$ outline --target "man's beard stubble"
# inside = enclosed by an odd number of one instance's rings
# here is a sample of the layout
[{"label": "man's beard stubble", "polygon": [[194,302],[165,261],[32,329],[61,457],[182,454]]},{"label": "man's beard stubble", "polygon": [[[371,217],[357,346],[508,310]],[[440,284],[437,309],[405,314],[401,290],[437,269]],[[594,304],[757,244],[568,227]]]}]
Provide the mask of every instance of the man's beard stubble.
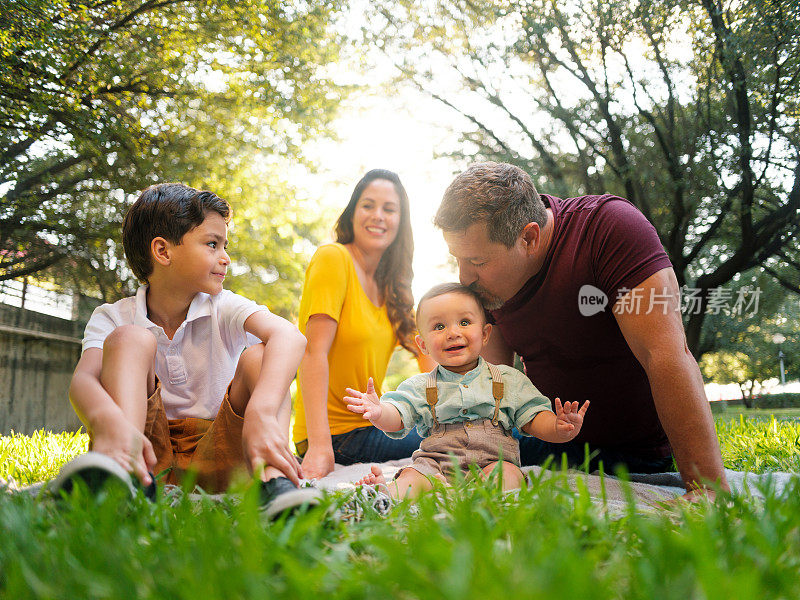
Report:
[{"label": "man's beard stubble", "polygon": [[505,302],[499,297],[490,293],[484,288],[475,283],[471,283],[468,287],[476,293],[481,299],[484,308],[490,311],[499,309]]}]

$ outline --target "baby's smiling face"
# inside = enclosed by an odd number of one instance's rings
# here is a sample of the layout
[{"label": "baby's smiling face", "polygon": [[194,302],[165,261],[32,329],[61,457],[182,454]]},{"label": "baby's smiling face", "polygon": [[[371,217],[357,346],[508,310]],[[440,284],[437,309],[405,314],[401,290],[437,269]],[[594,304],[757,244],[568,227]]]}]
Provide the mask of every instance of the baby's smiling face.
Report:
[{"label": "baby's smiling face", "polygon": [[419,308],[418,322],[420,331],[416,341],[423,352],[429,355],[440,365],[451,371],[462,374],[476,367],[481,350],[488,340],[491,330],[491,325],[486,323],[483,309],[472,296],[456,292],[450,292],[425,300]]}]

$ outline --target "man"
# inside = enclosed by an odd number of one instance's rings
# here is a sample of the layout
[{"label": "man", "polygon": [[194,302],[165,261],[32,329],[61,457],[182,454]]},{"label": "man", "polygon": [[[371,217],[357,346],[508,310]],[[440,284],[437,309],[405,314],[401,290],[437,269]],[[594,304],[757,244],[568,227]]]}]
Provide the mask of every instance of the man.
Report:
[{"label": "man", "polygon": [[628,200],[609,195],[562,199],[538,194],[529,175],[509,164],[479,163],[459,175],[448,188],[433,222],[442,230],[451,254],[457,259],[461,282],[479,293],[496,327],[482,356],[491,363],[512,364],[515,352],[521,357],[528,377],[545,395],[565,401],[593,402],[581,432],[574,441],[556,446],[531,438],[521,440],[522,464],[535,464],[564,452],[572,465],[579,466],[585,461],[588,444],[590,469],[602,461],[607,472],[622,464],[632,472],[658,472],[670,469],[673,455],[690,496],[710,481],[727,488],[718,442],[699,369],[687,347],[680,312],[680,298],[676,275],[652,225]]}]

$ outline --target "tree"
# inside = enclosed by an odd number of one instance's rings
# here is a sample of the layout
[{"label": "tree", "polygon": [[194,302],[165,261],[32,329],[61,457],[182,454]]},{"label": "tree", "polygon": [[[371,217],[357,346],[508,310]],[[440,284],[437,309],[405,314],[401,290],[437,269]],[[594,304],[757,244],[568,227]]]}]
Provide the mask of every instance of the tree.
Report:
[{"label": "tree", "polygon": [[800,292],[797,249],[794,238],[800,226],[800,19],[794,0],[746,0],[723,6],[718,0],[589,0],[573,3],[531,0],[511,4],[492,0],[442,0],[421,6],[413,2],[379,3],[375,10],[381,20],[366,32],[367,38],[386,38],[385,52],[393,57],[401,76],[446,105],[463,118],[465,134],[452,156],[470,160],[496,160],[514,163],[531,173],[541,191],[563,195],[610,192],[623,195],[635,203],[655,226],[682,285],[699,289],[703,309],[685,320],[691,351],[699,353],[709,293],[755,267],[762,268],[794,292]]},{"label": "tree", "polygon": [[715,383],[722,384],[734,383],[738,385],[746,408],[754,408],[753,397],[758,388],[759,384],[763,379],[760,375],[764,365],[761,361],[753,361],[746,353],[738,351],[734,352],[720,351],[704,355],[699,364],[705,378]]},{"label": "tree", "polygon": [[[700,367],[706,379],[720,384],[737,383],[747,406],[752,408],[752,400],[764,380],[780,378],[779,350],[784,352],[784,365],[789,379],[800,363],[800,301],[795,295],[781,296],[778,289],[780,285],[769,275],[763,272],[756,276],[742,276],[729,288],[733,297],[751,290],[759,290],[761,301],[738,310],[723,309],[707,316],[708,335],[704,339],[707,349],[700,362]],[[784,341],[779,347],[774,340],[777,334],[782,334]]]},{"label": "tree", "polygon": [[266,164],[255,164],[240,171],[202,180],[204,186],[214,190],[230,201],[233,207],[232,227],[229,232],[229,252],[233,261],[226,282],[226,287],[268,306],[270,310],[287,318],[297,317],[305,269],[316,247],[328,237],[328,230],[333,218],[326,210],[321,211],[314,199],[304,198],[300,192],[284,182],[285,176]]},{"label": "tree", "polygon": [[[276,173],[303,166],[301,143],[324,133],[344,90],[329,81],[321,67],[337,59],[340,41],[329,24],[339,9],[339,0],[121,0],[114,1],[32,0],[0,3],[0,280],[30,274],[54,278],[68,287],[87,288],[110,300],[130,292],[133,284],[118,243],[121,218],[136,191],[158,181],[179,180],[198,187],[216,187],[221,192],[258,194],[263,206],[251,202],[241,215],[271,223],[286,234],[259,246],[260,255],[241,258],[246,267],[249,259],[277,272],[277,280],[298,275],[281,272],[295,252],[296,236],[312,235],[316,215],[303,214],[296,229],[286,230],[299,205],[287,214],[276,201],[292,191]],[[263,234],[242,222],[236,238],[244,248]]]}]

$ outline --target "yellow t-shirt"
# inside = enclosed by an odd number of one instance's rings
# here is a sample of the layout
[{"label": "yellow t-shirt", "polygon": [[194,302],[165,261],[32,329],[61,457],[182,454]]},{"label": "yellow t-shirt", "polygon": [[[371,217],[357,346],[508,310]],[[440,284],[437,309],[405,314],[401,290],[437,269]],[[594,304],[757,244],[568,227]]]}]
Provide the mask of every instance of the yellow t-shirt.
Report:
[{"label": "yellow t-shirt", "polygon": [[[370,424],[360,415],[348,411],[343,400],[346,386],[364,391],[369,377],[373,377],[376,390],[379,395],[391,355],[397,344],[397,339],[384,305],[380,307],[375,306],[365,293],[359,281],[351,255],[342,244],[333,243],[321,246],[313,256],[306,272],[300,307],[298,328],[305,334],[308,320],[313,314],[324,314],[336,319],[338,326],[328,357],[329,379],[327,407],[330,430],[333,435],[341,434]],[[307,439],[307,433],[302,391],[298,388],[295,406],[295,421],[292,439],[297,442]]]}]

